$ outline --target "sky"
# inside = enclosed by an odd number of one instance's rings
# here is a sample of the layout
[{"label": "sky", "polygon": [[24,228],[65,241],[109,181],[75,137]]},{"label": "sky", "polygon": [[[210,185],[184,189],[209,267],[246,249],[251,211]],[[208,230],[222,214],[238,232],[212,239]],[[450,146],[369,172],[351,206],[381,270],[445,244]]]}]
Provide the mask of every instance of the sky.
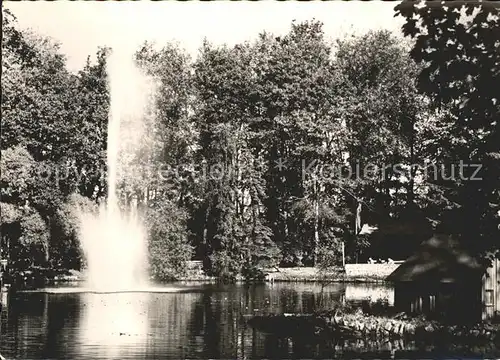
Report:
[{"label": "sky", "polygon": [[299,21],[315,19],[324,23],[324,31],[328,38],[342,37],[346,35],[363,33],[371,29],[386,29],[399,32],[403,22],[402,18],[394,18],[394,2],[371,1],[367,2],[356,1],[280,2],[271,1],[243,2],[218,1],[214,2],[187,2],[165,1],[154,2],[78,1],[33,2],[28,1],[6,3],[6,7],[14,13],[21,27],[30,28],[44,35],[52,37],[61,43],[61,51],[67,56],[68,68],[73,71],[81,69],[88,55],[94,55],[98,47],[104,45],[131,51],[147,40],[161,44],[170,41],[175,41],[195,57],[204,38],[215,44],[234,44],[255,38],[259,33],[265,30],[280,36],[288,31],[293,20]]}]

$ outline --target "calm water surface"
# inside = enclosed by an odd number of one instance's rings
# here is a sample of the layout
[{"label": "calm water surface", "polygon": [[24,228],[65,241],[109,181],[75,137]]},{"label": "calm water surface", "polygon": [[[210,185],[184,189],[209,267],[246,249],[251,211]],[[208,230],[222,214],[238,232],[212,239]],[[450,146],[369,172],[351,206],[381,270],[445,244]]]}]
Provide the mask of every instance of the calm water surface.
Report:
[{"label": "calm water surface", "polygon": [[[7,307],[3,308],[1,316],[1,334],[0,353],[8,359],[177,359],[314,358],[343,358],[347,357],[382,358],[418,358],[431,354],[445,356],[454,353],[452,344],[433,349],[417,344],[398,341],[386,342],[382,344],[362,341],[321,343],[314,343],[304,339],[284,339],[259,332],[245,325],[242,319],[242,315],[290,312],[306,312],[331,308],[335,303],[344,299],[368,298],[385,298],[391,303],[393,299],[392,289],[377,285],[358,284],[354,285],[339,284],[322,287],[316,284],[283,284],[239,285],[224,286],[206,285],[181,293],[117,293],[111,294],[77,293],[48,294],[44,293],[18,293],[10,296]],[[461,350],[461,357],[468,355],[481,357],[485,352],[484,346],[466,354]]]}]

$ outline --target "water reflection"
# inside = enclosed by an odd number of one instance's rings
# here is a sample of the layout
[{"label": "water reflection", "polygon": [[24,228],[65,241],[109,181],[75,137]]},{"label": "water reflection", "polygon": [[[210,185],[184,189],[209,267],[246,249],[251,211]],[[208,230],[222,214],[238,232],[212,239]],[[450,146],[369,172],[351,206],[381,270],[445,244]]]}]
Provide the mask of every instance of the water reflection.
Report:
[{"label": "water reflection", "polygon": [[[196,292],[181,293],[53,294],[25,293],[11,297],[8,308],[2,312],[0,352],[8,358],[33,359],[188,359],[269,358],[338,358],[353,357],[388,358],[392,356],[409,358],[428,357],[432,352],[426,345],[400,341],[380,342],[370,340],[337,341],[333,339],[313,339],[304,334],[296,338],[283,338],[263,333],[245,325],[241,318],[247,315],[288,312],[306,312],[331,308],[346,297],[346,285],[337,284],[325,287],[315,284],[275,284],[273,285],[215,287]],[[499,355],[493,344],[479,348],[477,354],[488,353],[495,357]],[[451,354],[452,344],[441,344],[437,351]],[[359,289],[354,289],[350,294],[357,294]]]},{"label": "water reflection", "polygon": [[254,329],[246,327],[242,319],[243,315],[288,312],[305,312],[314,310],[319,306],[331,306],[340,299],[344,289],[340,286],[331,286],[324,289],[314,284],[278,284],[274,286],[232,286],[209,288],[202,291],[182,293],[113,293],[107,294],[85,293],[72,293],[51,294],[29,293],[17,294],[11,298],[8,309],[2,312],[2,336],[0,352],[5,356],[14,358],[53,359],[73,358],[84,359],[113,359],[200,358],[229,358],[260,357],[273,350],[272,339]]},{"label": "water reflection", "polygon": [[144,349],[147,343],[148,329],[148,311],[149,293],[115,293],[102,295],[93,293],[81,294],[80,317],[79,331],[77,342],[80,348],[81,352],[94,357],[103,356],[110,359],[119,358],[126,358],[129,353]]},{"label": "water reflection", "polygon": [[354,301],[367,300],[371,302],[386,301],[390,306],[394,306],[394,291],[392,287],[387,285],[379,284],[364,284],[364,286],[359,286],[359,284],[347,284],[346,288],[345,297],[347,301]]}]

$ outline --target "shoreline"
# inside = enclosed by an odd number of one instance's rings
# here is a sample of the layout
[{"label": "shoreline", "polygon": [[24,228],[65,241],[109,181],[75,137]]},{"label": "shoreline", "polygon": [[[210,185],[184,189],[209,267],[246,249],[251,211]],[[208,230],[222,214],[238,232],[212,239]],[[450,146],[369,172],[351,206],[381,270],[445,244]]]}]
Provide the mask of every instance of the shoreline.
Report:
[{"label": "shoreline", "polygon": [[[391,268],[377,267],[370,266],[368,269],[366,264],[349,264],[345,271],[341,269],[338,270],[322,271],[316,268],[309,267],[278,268],[273,271],[264,271],[265,278],[247,281],[239,275],[236,279],[236,283],[306,283],[331,284],[352,283],[381,284],[387,284],[386,278],[392,270]],[[186,274],[170,281],[164,281],[165,283],[188,282],[198,282],[215,283],[219,280],[212,276],[206,275],[201,268],[194,269],[190,268]],[[75,270],[68,270],[65,275],[60,273],[53,277],[45,278],[45,281],[61,283],[77,282],[81,282],[85,281],[85,273]],[[29,279],[25,278],[25,281]]]},{"label": "shoreline", "polygon": [[[383,279],[369,278],[342,278],[324,280],[326,279],[316,279],[305,278],[301,279],[280,279],[271,281],[267,279],[260,281],[246,281],[243,279],[236,279],[236,283],[246,283],[244,282],[253,283],[306,283],[331,284],[351,283],[382,284],[388,284],[389,282]],[[163,283],[195,282],[215,283],[219,281],[216,278],[204,277],[205,278],[195,277],[184,277],[169,281],[164,281]],[[86,280],[82,278],[78,279],[70,278],[59,278],[57,279],[47,279],[50,281],[61,283],[81,283]]]},{"label": "shoreline", "polygon": [[[378,284],[388,284],[389,282],[383,279],[371,278],[347,278],[325,279],[297,278],[291,279],[279,279],[273,280],[265,279],[261,281],[247,281],[251,283],[310,283],[327,284],[355,283]],[[217,279],[213,278],[184,277],[183,277],[172,281],[173,282],[217,282]],[[247,282],[243,279],[237,279],[235,283],[244,283]]]}]

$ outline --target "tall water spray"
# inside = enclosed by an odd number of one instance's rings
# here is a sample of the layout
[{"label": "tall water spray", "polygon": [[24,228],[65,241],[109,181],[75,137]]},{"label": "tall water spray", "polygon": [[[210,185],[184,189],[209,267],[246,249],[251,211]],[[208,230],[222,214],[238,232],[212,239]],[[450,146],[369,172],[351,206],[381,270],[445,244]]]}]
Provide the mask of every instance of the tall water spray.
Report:
[{"label": "tall water spray", "polygon": [[107,177],[108,195],[106,203],[101,205],[97,214],[81,214],[81,230],[80,237],[87,264],[87,286],[94,291],[127,291],[144,287],[148,281],[147,242],[146,234],[138,216],[136,204],[121,206],[118,194],[118,185],[136,181],[133,163],[141,149],[142,138],[145,133],[145,119],[151,87],[147,79],[137,67],[133,60],[133,52],[113,50],[108,59],[107,68],[110,96],[110,106],[108,124],[107,153]]}]

